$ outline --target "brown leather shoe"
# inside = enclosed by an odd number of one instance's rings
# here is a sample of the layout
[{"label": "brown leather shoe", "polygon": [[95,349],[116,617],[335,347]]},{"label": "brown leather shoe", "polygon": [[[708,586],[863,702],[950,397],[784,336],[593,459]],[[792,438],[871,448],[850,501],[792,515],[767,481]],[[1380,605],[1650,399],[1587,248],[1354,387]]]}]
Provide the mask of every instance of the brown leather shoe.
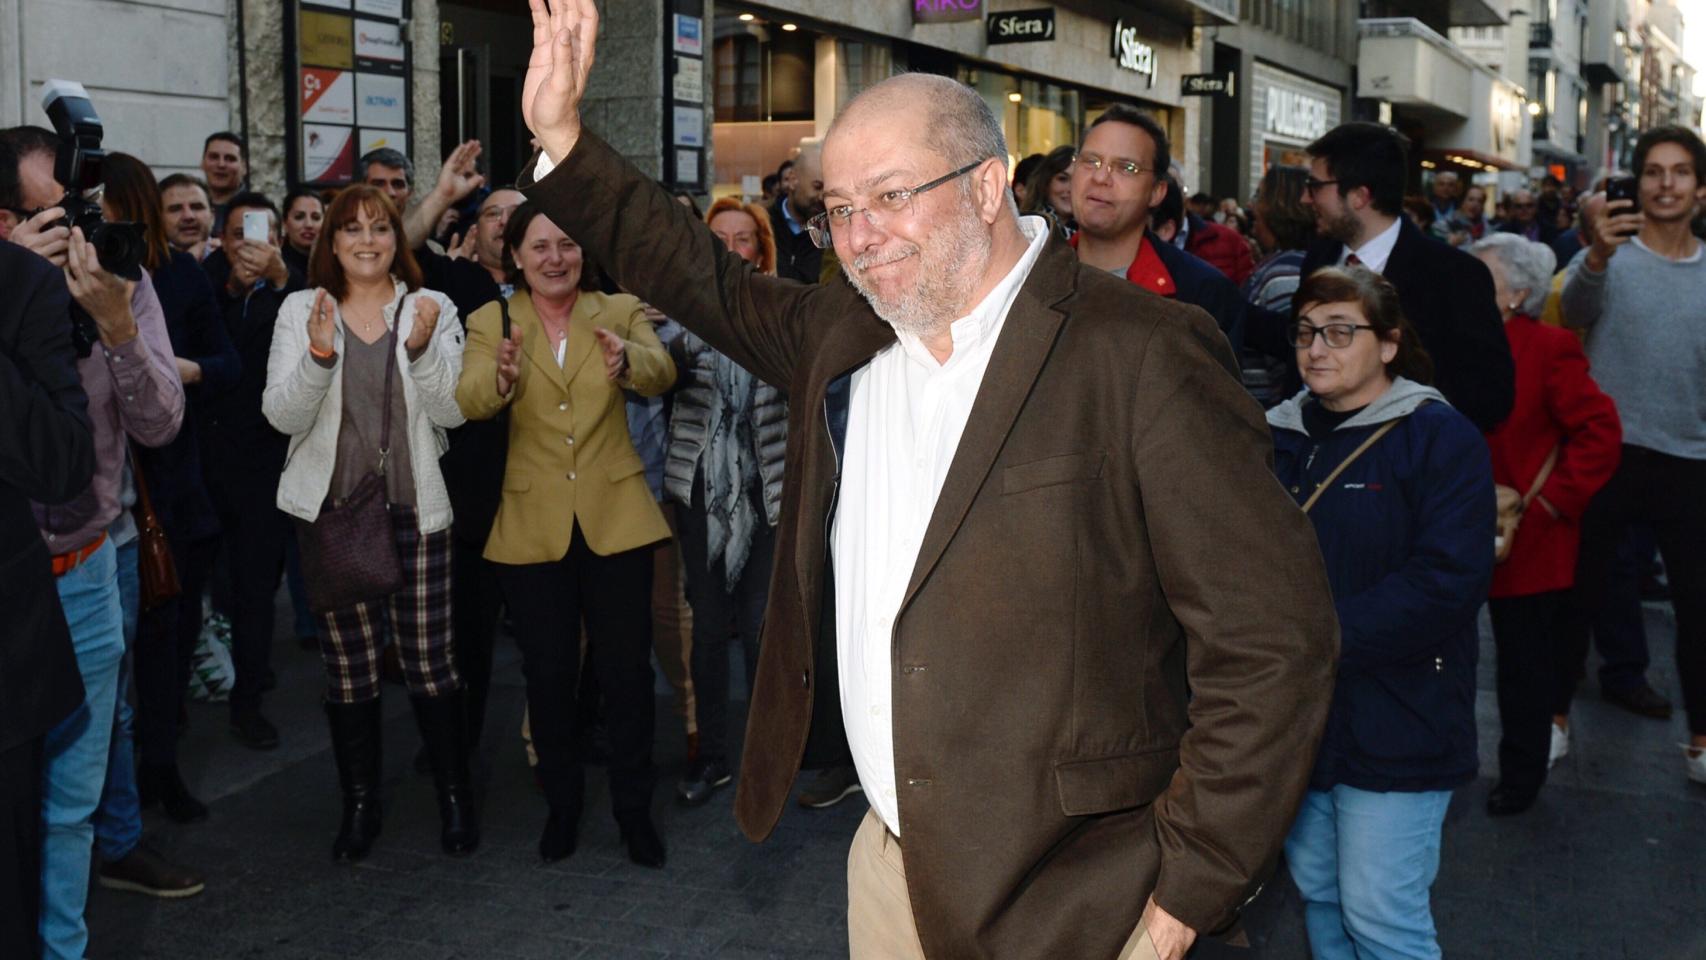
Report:
[{"label": "brown leather shoe", "polygon": [[1673,711],[1673,704],[1649,684],[1643,682],[1637,686],[1624,689],[1603,691],[1603,698],[1627,711],[1637,715],[1660,719],[1669,719]]},{"label": "brown leather shoe", "polygon": [[98,882],[102,887],[170,899],[187,898],[201,893],[205,887],[204,879],[197,873],[169,861],[143,841],[124,857],[116,861],[102,863],[98,872]]}]

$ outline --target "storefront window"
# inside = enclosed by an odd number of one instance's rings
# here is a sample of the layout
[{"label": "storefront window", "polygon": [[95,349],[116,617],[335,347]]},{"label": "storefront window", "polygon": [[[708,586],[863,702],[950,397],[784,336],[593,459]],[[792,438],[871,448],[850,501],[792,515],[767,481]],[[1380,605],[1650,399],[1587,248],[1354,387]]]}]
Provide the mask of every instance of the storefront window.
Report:
[{"label": "storefront window", "polygon": [[1078,91],[1043,81],[1018,77],[985,68],[961,66],[957,72],[957,79],[977,90],[1002,122],[1009,149],[1008,163],[1010,168],[1021,158],[1034,153],[1046,153],[1061,145],[1076,145],[1081,128],[1081,97]]}]

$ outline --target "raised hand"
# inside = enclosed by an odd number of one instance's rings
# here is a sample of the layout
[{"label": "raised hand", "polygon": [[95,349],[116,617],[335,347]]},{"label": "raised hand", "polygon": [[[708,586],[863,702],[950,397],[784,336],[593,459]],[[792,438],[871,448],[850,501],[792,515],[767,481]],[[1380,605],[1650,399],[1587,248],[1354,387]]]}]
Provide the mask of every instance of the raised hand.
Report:
[{"label": "raised hand", "polygon": [[441,169],[435,190],[451,203],[457,202],[471,193],[485,182],[485,177],[477,172],[476,162],[483,149],[478,140],[469,140],[456,147],[446,159]]},{"label": "raised hand", "polygon": [[522,108],[526,124],[553,163],[560,163],[577,142],[581,131],[579,106],[594,59],[598,17],[594,0],[529,0],[533,22],[533,48],[524,85]]},{"label": "raised hand", "polygon": [[63,208],[55,206],[40,211],[15,227],[10,237],[10,241],[29,249],[60,267],[65,267],[70,237],[70,228],[58,224],[65,216]]},{"label": "raised hand", "polygon": [[507,397],[520,378],[519,360],[521,351],[522,329],[519,325],[512,325],[510,337],[500,341],[497,356],[497,390],[500,397]]},{"label": "raised hand", "polygon": [[135,338],[138,330],[130,305],[136,283],[108,272],[100,264],[94,247],[86,242],[81,228],[73,228],[70,232],[64,269],[70,294],[96,322],[102,342],[109,347],[117,347]]},{"label": "raised hand", "polygon": [[336,323],[334,306],[326,290],[320,288],[316,293],[313,306],[308,321],[308,331],[311,351],[328,356],[334,352]]},{"label": "raised hand", "polygon": [[405,346],[411,355],[419,354],[430,343],[440,316],[440,307],[437,301],[429,297],[420,296],[415,299],[414,322]]},{"label": "raised hand", "polygon": [[628,365],[624,340],[606,328],[597,328],[593,331],[603,355],[608,379],[614,381],[620,380],[626,374]]}]

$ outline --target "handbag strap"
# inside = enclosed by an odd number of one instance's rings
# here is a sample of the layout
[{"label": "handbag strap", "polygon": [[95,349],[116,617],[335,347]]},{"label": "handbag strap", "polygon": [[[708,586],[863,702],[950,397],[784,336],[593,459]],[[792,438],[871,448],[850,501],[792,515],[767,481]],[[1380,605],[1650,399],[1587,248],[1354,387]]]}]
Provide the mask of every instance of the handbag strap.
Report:
[{"label": "handbag strap", "polygon": [[1560,454],[1562,444],[1560,443],[1552,448],[1539,473],[1534,480],[1529,491],[1522,497],[1522,504],[1525,510],[1536,497],[1553,472]]},{"label": "handbag strap", "polygon": [[[383,412],[379,454],[378,473],[384,477],[390,445],[390,433],[392,406],[392,384],[396,366],[397,326],[401,322],[402,306],[401,305],[390,327],[387,338],[387,360],[384,387]],[[403,305],[408,302],[406,296]]]},{"label": "handbag strap", "polygon": [[143,514],[145,527],[158,527],[157,515],[153,507],[147,484],[144,477],[142,467],[134,441],[126,439],[133,480],[138,499],[137,505]]},{"label": "handbag strap", "polygon": [[1400,417],[1384,424],[1367,438],[1328,475],[1325,479],[1318,483],[1313,493],[1301,507],[1306,514],[1337,478],[1343,473],[1346,468],[1385,435],[1395,429],[1404,418]]}]

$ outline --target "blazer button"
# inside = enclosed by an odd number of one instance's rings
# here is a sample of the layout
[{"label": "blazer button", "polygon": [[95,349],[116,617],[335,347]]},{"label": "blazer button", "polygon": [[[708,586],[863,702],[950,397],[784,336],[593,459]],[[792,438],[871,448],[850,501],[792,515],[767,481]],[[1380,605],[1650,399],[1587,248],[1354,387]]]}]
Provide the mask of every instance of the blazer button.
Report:
[{"label": "blazer button", "polygon": [[572,446],[574,442],[572,436],[567,436],[569,437],[565,437],[565,441],[566,445]]},{"label": "blazer button", "polygon": [[568,409],[568,405],[566,401],[564,402],[560,402],[558,406],[559,411],[565,411]]},{"label": "blazer button", "polygon": [[809,688],[809,670],[802,671],[802,688]]},{"label": "blazer button", "polygon": [[576,479],[576,472],[570,471],[567,475],[567,479],[572,481]]}]

